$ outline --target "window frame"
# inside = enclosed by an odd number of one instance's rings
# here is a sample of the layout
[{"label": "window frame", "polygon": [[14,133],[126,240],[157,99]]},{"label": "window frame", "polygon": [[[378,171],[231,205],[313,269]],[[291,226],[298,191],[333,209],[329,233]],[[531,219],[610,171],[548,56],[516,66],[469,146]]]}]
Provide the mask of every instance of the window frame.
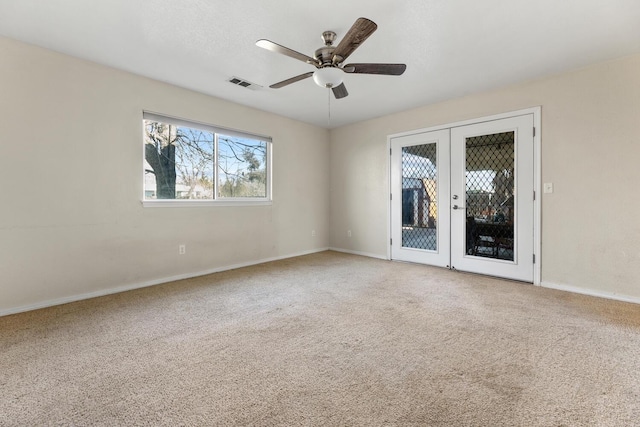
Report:
[{"label": "window frame", "polygon": [[[221,206],[257,206],[272,205],[272,138],[267,136],[237,130],[218,126],[193,120],[189,120],[144,110],[140,122],[142,126],[142,197],[141,202],[144,207],[198,207]],[[213,194],[214,198],[210,199],[145,199],[145,170],[144,166],[145,152],[144,120],[148,120],[212,132],[214,137],[214,153],[213,176],[214,183]],[[218,195],[219,182],[218,159],[218,135],[246,138],[266,143],[266,157],[265,161],[266,175],[266,197],[222,197]]]}]

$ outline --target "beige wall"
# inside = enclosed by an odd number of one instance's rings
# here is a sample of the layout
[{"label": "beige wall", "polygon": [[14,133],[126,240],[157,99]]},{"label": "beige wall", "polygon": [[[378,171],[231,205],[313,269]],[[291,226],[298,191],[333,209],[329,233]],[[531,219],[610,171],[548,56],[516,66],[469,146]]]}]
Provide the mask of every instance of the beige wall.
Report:
[{"label": "beige wall", "polygon": [[[328,246],[329,195],[326,175],[329,168],[328,131],[302,123],[56,53],[0,38],[0,201],[0,314],[81,296],[239,264],[319,250]],[[273,137],[273,204],[269,206],[186,208],[143,208],[141,204],[142,184],[142,134],[141,117],[143,109]],[[187,255],[178,256],[178,244],[187,244]],[[316,229],[316,238],[311,237],[311,229]]]},{"label": "beige wall", "polygon": [[[542,281],[545,285],[573,288],[582,292],[640,300],[640,198],[637,194],[640,183],[640,54],[615,61],[599,64],[573,72],[498,90],[466,97],[336,129],[331,132],[331,226],[330,243],[332,247],[383,257],[387,255],[388,193],[388,166],[387,135],[538,106],[542,106],[542,181],[554,183],[554,194],[542,194]],[[350,228],[353,237],[346,237]]]},{"label": "beige wall", "polygon": [[[462,98],[328,131],[302,123],[6,39],[0,38],[0,147],[0,201],[0,314],[45,304],[232,266],[318,250],[329,246],[385,258],[387,253],[388,159],[386,135],[542,105],[542,181],[555,183],[555,192],[542,198],[542,279],[545,284],[572,287],[582,291],[640,299],[640,222],[636,218],[640,203],[635,191],[640,177],[640,54],[538,81]],[[274,137],[274,202],[272,206],[189,208],[143,208],[141,204],[142,182],[141,113],[143,109]],[[188,254],[177,256],[177,245],[185,242]]]}]

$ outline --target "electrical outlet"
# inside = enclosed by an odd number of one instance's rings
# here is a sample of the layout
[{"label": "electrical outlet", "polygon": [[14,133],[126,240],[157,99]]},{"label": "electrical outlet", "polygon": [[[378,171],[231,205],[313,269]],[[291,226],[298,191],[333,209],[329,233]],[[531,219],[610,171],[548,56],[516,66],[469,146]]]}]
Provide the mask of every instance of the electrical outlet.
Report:
[{"label": "electrical outlet", "polygon": [[179,246],[179,255],[183,255],[186,254],[186,245],[182,244],[180,245]]},{"label": "electrical outlet", "polygon": [[353,231],[349,230],[347,231],[347,235],[349,238],[352,237],[352,232]]},{"label": "electrical outlet", "polygon": [[316,231],[314,230],[311,231],[311,236],[314,237],[316,236]]}]

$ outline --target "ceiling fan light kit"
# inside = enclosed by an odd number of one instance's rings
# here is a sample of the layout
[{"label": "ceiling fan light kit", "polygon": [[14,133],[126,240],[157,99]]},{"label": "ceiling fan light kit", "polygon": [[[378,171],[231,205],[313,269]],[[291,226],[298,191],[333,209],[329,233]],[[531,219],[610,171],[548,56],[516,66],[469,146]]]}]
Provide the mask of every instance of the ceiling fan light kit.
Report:
[{"label": "ceiling fan light kit", "polygon": [[348,93],[343,82],[343,73],[356,74],[402,75],[406,69],[406,64],[389,64],[371,63],[349,64],[343,65],[343,63],[377,28],[377,24],[366,18],[358,18],[337,46],[332,46],[337,34],[332,31],[325,31],[322,35],[324,46],[316,50],[313,58],[266,39],[257,40],[256,46],[300,60],[317,68],[316,72],[308,72],[271,85],[270,88],[277,89],[312,76],[318,86],[332,89],[334,96],[338,99],[346,97]]},{"label": "ceiling fan light kit", "polygon": [[331,88],[339,86],[342,82],[343,78],[343,72],[340,68],[330,67],[326,67],[316,70],[313,74],[313,79],[316,84],[321,87],[326,88]]}]

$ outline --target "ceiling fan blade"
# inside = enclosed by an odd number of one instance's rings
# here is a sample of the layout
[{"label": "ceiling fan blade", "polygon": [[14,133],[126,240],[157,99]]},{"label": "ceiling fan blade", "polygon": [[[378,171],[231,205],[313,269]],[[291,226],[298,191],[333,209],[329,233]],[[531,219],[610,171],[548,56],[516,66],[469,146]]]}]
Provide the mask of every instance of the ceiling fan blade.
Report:
[{"label": "ceiling fan blade", "polygon": [[333,53],[334,57],[334,63],[339,63],[346,59],[350,55],[377,29],[377,24],[366,18],[360,18],[357,19],[353,25],[337,46]]},{"label": "ceiling fan blade", "polygon": [[274,89],[281,88],[288,85],[305,79],[312,76],[315,72],[308,72],[303,74],[302,74],[282,81],[271,85],[269,87]]},{"label": "ceiling fan blade", "polygon": [[343,69],[346,73],[372,74],[391,75],[402,75],[406,69],[406,64],[390,64],[368,63],[356,63],[345,65]]},{"label": "ceiling fan blade", "polygon": [[340,99],[345,97],[348,96],[348,92],[344,83],[339,84],[341,85],[332,88],[333,93],[336,99]]},{"label": "ceiling fan blade", "polygon": [[285,55],[312,65],[318,67],[317,61],[313,58],[293,50],[286,47],[265,39],[261,39],[256,42],[256,45],[267,50]]}]

